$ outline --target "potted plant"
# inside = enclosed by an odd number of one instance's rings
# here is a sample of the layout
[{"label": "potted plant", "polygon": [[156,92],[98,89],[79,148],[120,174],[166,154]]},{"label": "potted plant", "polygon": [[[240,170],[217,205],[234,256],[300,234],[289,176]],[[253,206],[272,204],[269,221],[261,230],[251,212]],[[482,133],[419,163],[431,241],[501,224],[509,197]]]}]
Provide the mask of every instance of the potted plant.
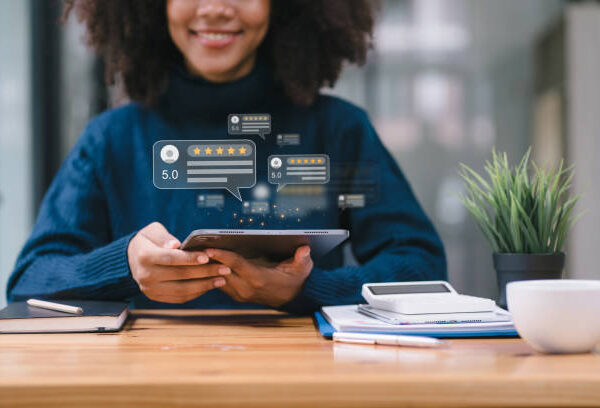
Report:
[{"label": "potted plant", "polygon": [[494,250],[493,259],[499,290],[499,306],[506,308],[506,284],[510,281],[536,279],[561,279],[566,257],[562,250],[568,232],[580,215],[573,217],[573,210],[580,196],[570,196],[568,191],[573,177],[573,167],[564,168],[562,160],[558,167],[546,170],[530,161],[530,148],[515,168],[509,166],[506,153],[500,154],[494,150],[491,162],[486,162],[485,169],[488,181],[467,166],[461,163],[460,175],[465,182],[465,193],[460,196],[461,201],[472,215]]}]

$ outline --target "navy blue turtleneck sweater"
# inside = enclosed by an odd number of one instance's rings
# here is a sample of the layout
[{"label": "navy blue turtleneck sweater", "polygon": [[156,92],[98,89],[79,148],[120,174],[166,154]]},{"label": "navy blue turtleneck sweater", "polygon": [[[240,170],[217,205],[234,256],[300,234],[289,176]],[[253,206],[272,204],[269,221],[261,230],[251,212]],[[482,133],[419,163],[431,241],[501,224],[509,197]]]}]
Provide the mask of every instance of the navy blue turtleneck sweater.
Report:
[{"label": "navy blue turtleneck sweater", "polygon": [[[179,67],[172,71],[167,89],[156,106],[149,107],[134,103],[105,112],[91,121],[56,176],[44,199],[31,236],[19,256],[7,288],[8,299],[12,301],[31,297],[52,298],[126,299],[132,301],[132,307],[255,308],[261,305],[237,303],[218,288],[182,305],[171,305],[153,301],[144,296],[131,276],[127,256],[128,243],[138,230],[156,220],[182,241],[195,228],[238,228],[243,214],[241,202],[224,190],[225,201],[223,209],[197,207],[197,195],[218,192],[214,190],[158,190],[152,182],[152,146],[156,141],[168,139],[197,140],[228,139],[227,118],[228,113],[271,113],[273,133],[265,139],[251,137],[257,145],[257,182],[270,190],[269,204],[273,211],[268,215],[246,217],[245,228],[345,228],[350,230],[351,249],[360,266],[344,266],[341,247],[317,260],[299,295],[281,309],[296,313],[308,313],[324,305],[347,304],[361,302],[361,284],[369,282],[445,279],[446,267],[443,246],[432,224],[423,212],[400,169],[383,146],[364,111],[337,98],[321,95],[308,107],[293,106],[273,80],[268,66],[259,63],[248,77],[226,84],[215,84],[190,76]],[[274,154],[329,154],[332,167],[332,182],[323,188],[296,189],[290,194],[267,183],[267,156]],[[337,193],[363,192],[368,189],[365,208],[338,209]],[[297,133],[301,138],[300,146],[278,146],[274,136],[280,133]],[[253,200],[253,189],[241,189],[242,199]]]}]

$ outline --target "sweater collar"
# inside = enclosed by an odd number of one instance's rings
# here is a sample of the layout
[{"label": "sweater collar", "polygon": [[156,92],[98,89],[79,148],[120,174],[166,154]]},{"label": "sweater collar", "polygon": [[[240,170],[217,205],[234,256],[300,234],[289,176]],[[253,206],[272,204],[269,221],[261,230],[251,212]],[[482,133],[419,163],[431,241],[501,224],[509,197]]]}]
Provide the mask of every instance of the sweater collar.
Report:
[{"label": "sweater collar", "polygon": [[226,83],[215,83],[192,75],[180,64],[173,65],[170,70],[168,86],[160,101],[160,106],[167,111],[170,116],[183,121],[212,120],[210,119],[221,120],[223,116],[232,113],[254,113],[267,109],[267,104],[277,97],[276,88],[270,68],[265,62],[259,59],[250,73],[246,76],[234,81]]}]

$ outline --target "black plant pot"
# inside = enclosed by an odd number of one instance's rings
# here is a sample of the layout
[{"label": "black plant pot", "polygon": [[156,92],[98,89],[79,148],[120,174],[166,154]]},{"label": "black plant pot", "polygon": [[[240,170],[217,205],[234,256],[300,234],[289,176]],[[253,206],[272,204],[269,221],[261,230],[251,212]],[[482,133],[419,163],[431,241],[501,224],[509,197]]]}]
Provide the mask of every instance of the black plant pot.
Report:
[{"label": "black plant pot", "polygon": [[493,253],[493,259],[494,265],[497,275],[497,279],[499,290],[498,306],[506,309],[506,284],[513,281],[547,279],[560,279],[565,265],[565,254],[561,252],[553,254],[531,254],[509,253]]}]

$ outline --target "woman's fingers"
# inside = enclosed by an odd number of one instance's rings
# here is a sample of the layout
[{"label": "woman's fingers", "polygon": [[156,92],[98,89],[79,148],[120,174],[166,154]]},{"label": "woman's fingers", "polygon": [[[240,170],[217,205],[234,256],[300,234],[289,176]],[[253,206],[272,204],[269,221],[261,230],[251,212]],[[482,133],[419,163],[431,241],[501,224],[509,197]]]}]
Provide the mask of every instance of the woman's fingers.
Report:
[{"label": "woman's fingers", "polygon": [[226,276],[231,274],[231,269],[225,265],[214,263],[215,264],[210,264],[194,266],[179,266],[175,267],[163,266],[157,267],[156,274],[160,281],[171,281],[182,280],[197,279],[213,277]]},{"label": "woman's fingers", "polygon": [[165,242],[162,247],[166,249],[177,249],[181,246],[180,242],[176,239],[172,239],[172,240]]},{"label": "woman's fingers", "polygon": [[201,251],[185,251],[177,249],[168,249],[155,246],[151,248],[148,248],[140,254],[140,262],[151,265],[177,266],[196,265],[200,265],[208,263],[209,259],[205,252]]},{"label": "woman's fingers", "polygon": [[145,237],[156,245],[160,247],[171,248],[179,248],[180,244],[179,240],[168,232],[168,231],[161,223],[157,222],[153,222],[145,227],[140,231]]},{"label": "woman's fingers", "polygon": [[165,281],[157,285],[163,293],[178,296],[189,296],[194,295],[198,296],[203,293],[209,290],[224,286],[226,282],[224,278],[210,278],[208,279],[195,279],[179,281]]},{"label": "woman's fingers", "polygon": [[224,286],[226,283],[225,278],[220,278],[198,279],[175,281],[170,281],[162,282],[148,289],[144,292],[150,299],[168,303],[182,303],[196,298],[210,290]]},{"label": "woman's fingers", "polygon": [[234,252],[220,249],[209,248],[204,251],[208,257],[221,263],[229,267],[237,273],[243,275],[245,270],[249,266],[249,262],[243,257]]},{"label": "woman's fingers", "polygon": [[133,277],[144,294],[149,298],[157,301],[173,303],[182,303],[194,299],[209,290],[224,286],[226,282],[223,276],[231,275],[231,270],[226,266],[219,264],[208,264],[210,258],[202,251],[187,251],[179,250],[180,242],[166,230],[164,226],[157,222],[148,225],[137,233],[130,242],[127,251],[129,266]]},{"label": "woman's fingers", "polygon": [[[180,245],[179,241],[170,235],[162,225],[158,223],[152,223],[141,231],[152,230],[156,233],[153,238],[146,234],[142,234],[140,238],[141,241],[140,248],[137,253],[140,263],[147,265],[183,266],[188,265],[200,265],[208,263],[209,259],[205,252],[201,251],[185,251],[177,249]],[[161,234],[162,239],[156,238]]]}]

